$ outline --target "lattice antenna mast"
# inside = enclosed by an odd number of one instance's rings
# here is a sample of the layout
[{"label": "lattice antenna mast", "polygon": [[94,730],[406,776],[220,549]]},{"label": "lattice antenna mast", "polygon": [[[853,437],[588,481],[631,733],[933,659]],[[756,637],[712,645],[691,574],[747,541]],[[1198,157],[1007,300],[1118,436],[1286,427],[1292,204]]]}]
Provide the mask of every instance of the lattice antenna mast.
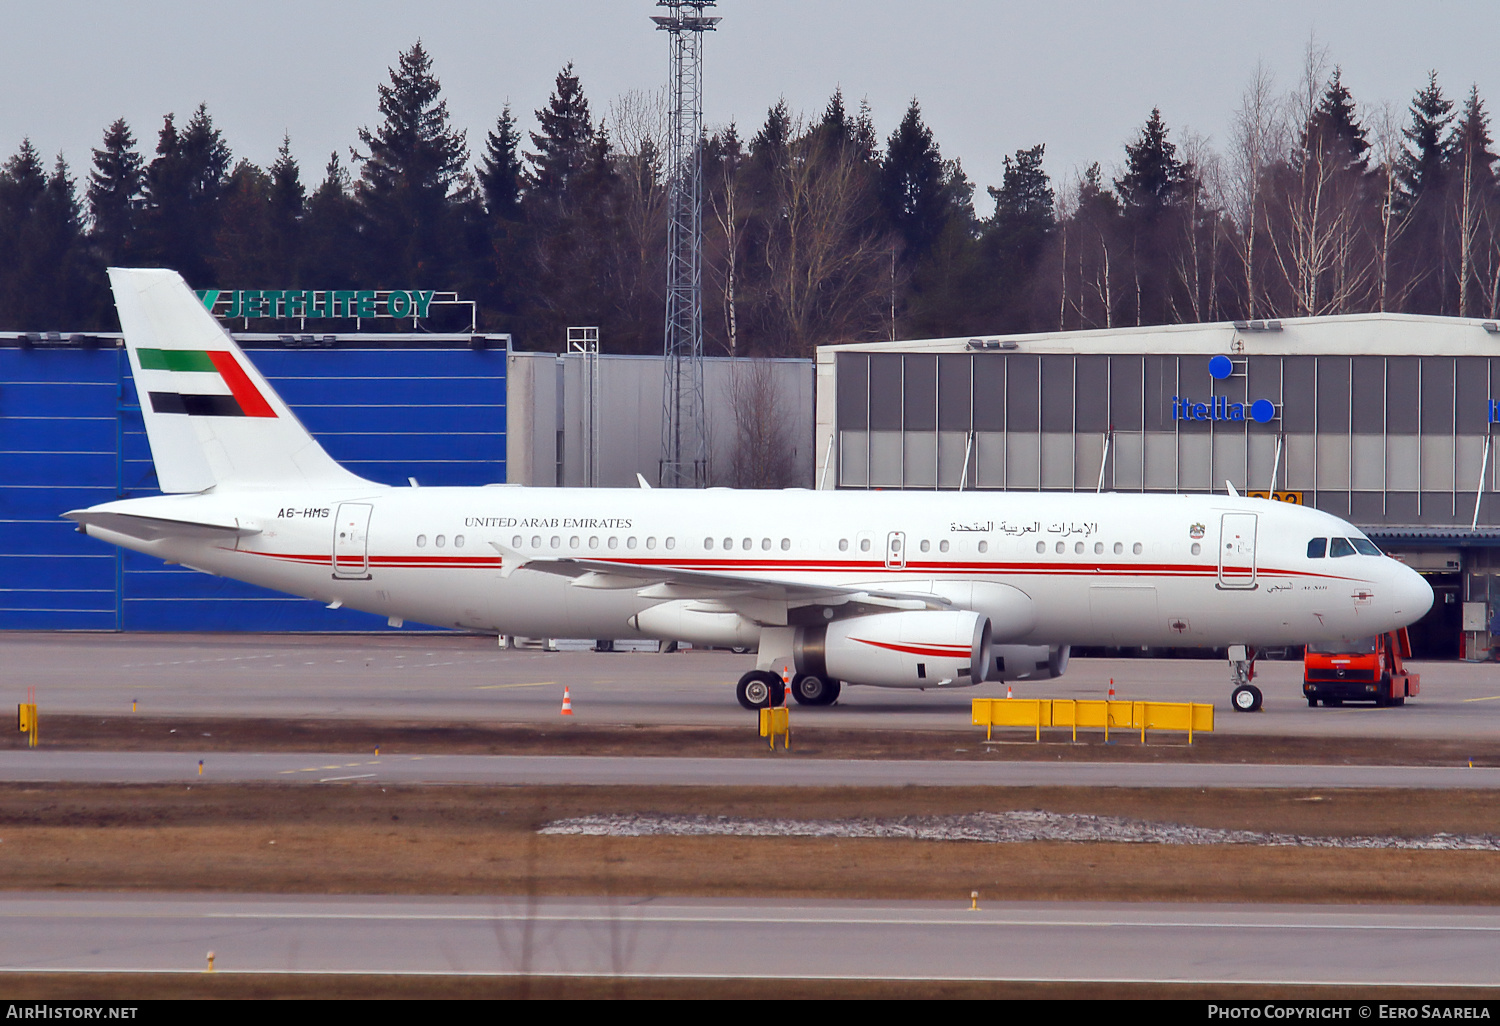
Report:
[{"label": "lattice antenna mast", "polygon": [[664,343],[664,393],[662,453],[658,482],[665,487],[704,487],[707,483],[707,447],[704,407],[702,285],[702,33],[713,30],[720,18],[704,16],[704,11],[715,6],[717,0],[658,0],[658,6],[669,9],[669,15],[651,17],[660,30],[670,33],[672,108],[672,126],[668,166],[668,197],[667,282]]}]

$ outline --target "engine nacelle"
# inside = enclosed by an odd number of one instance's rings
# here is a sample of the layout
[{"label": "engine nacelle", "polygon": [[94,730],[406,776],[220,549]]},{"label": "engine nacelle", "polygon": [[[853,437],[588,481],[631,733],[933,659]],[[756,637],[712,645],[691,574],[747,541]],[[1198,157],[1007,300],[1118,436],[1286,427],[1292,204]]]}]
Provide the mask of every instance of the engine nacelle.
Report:
[{"label": "engine nacelle", "polygon": [[761,627],[735,612],[702,608],[701,604],[693,600],[681,600],[662,603],[644,610],[627,620],[630,627],[648,636],[684,641],[697,645],[715,645],[724,647],[753,649],[758,646]]},{"label": "engine nacelle", "polygon": [[1066,671],[1070,654],[1070,646],[1018,645],[994,645],[992,651],[987,681],[1009,681],[1014,680],[1037,681],[1061,677]]},{"label": "engine nacelle", "polygon": [[793,653],[799,674],[811,674],[855,684],[894,687],[970,686],[983,680],[991,661],[989,619],[969,610],[916,610],[869,615],[798,630]]}]

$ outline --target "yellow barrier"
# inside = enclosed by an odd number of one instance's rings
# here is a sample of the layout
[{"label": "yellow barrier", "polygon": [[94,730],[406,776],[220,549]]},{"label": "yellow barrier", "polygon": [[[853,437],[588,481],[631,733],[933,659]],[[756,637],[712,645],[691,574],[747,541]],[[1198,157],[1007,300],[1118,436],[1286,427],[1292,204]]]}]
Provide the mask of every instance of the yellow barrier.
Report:
[{"label": "yellow barrier", "polygon": [[789,749],[789,710],[784,706],[771,708],[763,708],[759,710],[760,718],[760,736],[768,738],[771,749],[774,750],[775,736],[783,736],[785,749]]},{"label": "yellow barrier", "polygon": [[980,698],[972,700],[972,723],[987,727],[987,739],[991,739],[993,727],[1033,727],[1038,742],[1042,727],[1070,727],[1075,742],[1078,728],[1103,729],[1107,740],[1111,728],[1139,730],[1144,744],[1147,730],[1185,731],[1191,744],[1194,732],[1212,732],[1215,726],[1212,704],[1164,702],[1052,699]]},{"label": "yellow barrier", "polygon": [[29,734],[29,747],[36,747],[38,742],[38,717],[36,703],[19,703],[18,708],[18,718],[19,732]]}]

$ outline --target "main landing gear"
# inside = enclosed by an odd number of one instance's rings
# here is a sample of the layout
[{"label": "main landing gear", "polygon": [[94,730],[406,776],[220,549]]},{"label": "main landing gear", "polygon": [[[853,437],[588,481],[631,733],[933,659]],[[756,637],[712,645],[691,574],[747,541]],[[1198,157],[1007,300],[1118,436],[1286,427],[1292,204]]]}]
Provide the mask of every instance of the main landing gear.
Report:
[{"label": "main landing gear", "polygon": [[1251,683],[1254,677],[1254,652],[1243,645],[1229,647],[1229,655],[1232,683],[1235,685],[1231,694],[1231,707],[1238,712],[1256,712],[1262,708],[1263,697],[1261,691]]},{"label": "main landing gear", "polygon": [[756,670],[745,673],[739,680],[736,692],[738,701],[745,709],[752,710],[783,705],[785,698],[785,685],[778,674],[767,671]]},{"label": "main landing gear", "polygon": [[[787,689],[780,676],[771,671],[749,671],[741,677],[737,686],[737,698],[742,707],[752,710],[780,706],[785,702]],[[795,679],[791,686],[791,695],[800,705],[823,706],[832,704],[841,692],[841,682],[806,673]]]}]

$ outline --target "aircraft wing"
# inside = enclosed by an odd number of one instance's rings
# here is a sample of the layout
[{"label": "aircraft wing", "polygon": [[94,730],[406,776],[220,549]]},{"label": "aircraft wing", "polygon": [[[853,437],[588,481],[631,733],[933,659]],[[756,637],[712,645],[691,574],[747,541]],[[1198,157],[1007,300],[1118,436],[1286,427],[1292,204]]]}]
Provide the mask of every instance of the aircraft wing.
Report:
[{"label": "aircraft wing", "polygon": [[951,609],[951,601],[933,593],[909,592],[865,587],[797,583],[748,575],[667,567],[643,566],[596,559],[565,557],[531,557],[501,544],[490,543],[504,557],[504,576],[522,568],[572,578],[575,587],[614,590],[634,589],[641,597],[663,600],[690,599],[713,600],[727,607],[744,607],[751,618],[764,618],[750,609],[760,610],[768,602],[791,608],[820,605],[837,606],[858,602],[896,609]]}]

